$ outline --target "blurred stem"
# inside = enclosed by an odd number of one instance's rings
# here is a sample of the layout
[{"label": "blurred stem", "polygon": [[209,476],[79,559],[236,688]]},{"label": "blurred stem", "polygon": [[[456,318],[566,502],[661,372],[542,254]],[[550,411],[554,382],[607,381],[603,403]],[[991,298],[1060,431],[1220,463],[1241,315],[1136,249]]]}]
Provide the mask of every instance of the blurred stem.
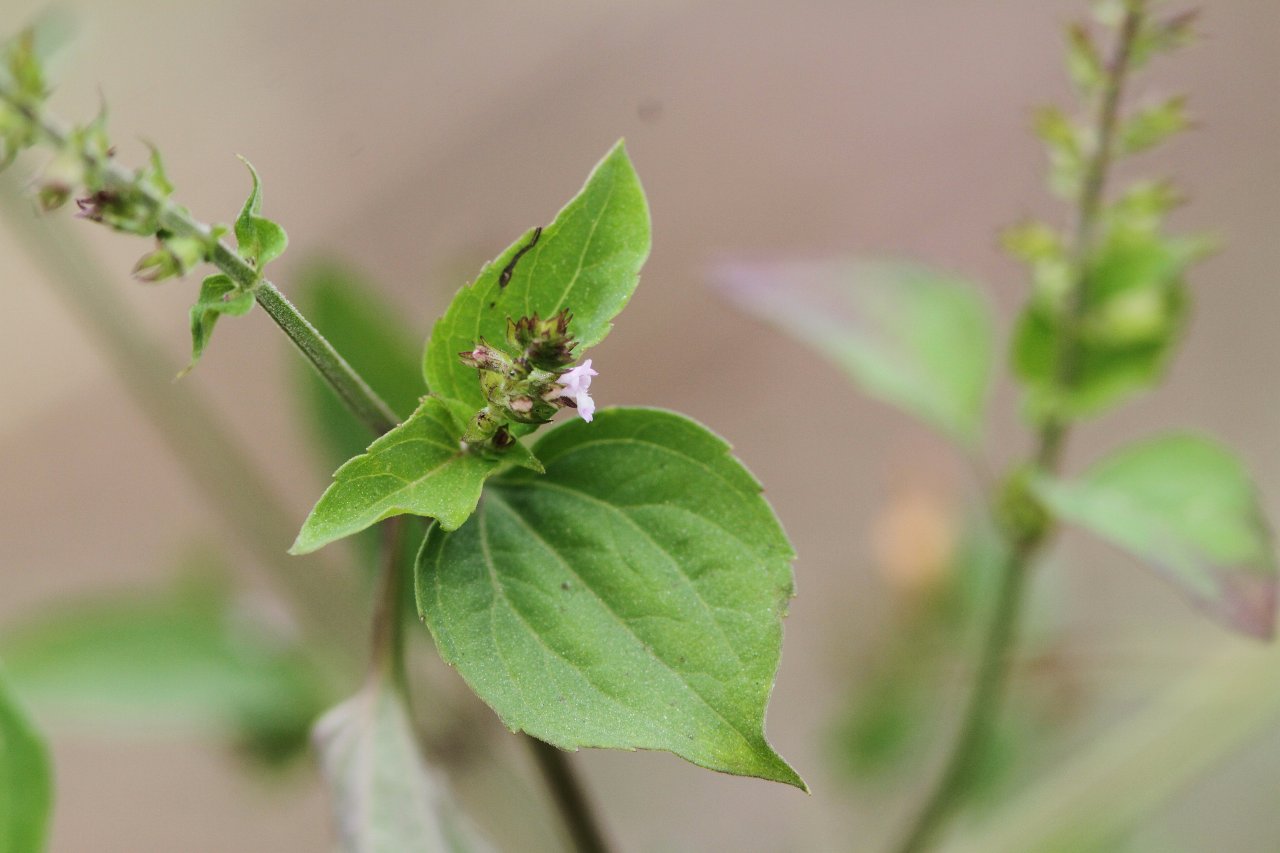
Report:
[{"label": "blurred stem", "polygon": [[606,853],[609,849],[599,822],[585,790],[568,759],[568,754],[554,746],[529,736],[526,741],[562,816],[575,850],[579,853]]},{"label": "blurred stem", "polygon": [[129,313],[114,291],[114,285],[75,235],[55,221],[34,216],[11,175],[0,175],[0,213],[37,263],[49,273],[47,281],[113,365],[115,371],[198,488],[204,491],[215,511],[221,513],[237,537],[271,573],[272,583],[290,603],[308,636],[342,652],[348,663],[351,659],[352,626],[346,577],[321,557],[310,557],[311,565],[302,565],[287,555],[281,533],[295,527],[295,521],[276,492],[212,408],[190,383],[174,383],[170,355]]},{"label": "blurred stem", "polygon": [[1219,654],[1160,694],[1140,710],[1062,762],[1046,780],[1005,804],[998,819],[974,833],[957,848],[956,853],[991,853],[995,851],[1091,850],[1106,848],[1210,768],[1254,738],[1273,728],[1280,717],[1280,648],[1233,647],[1228,653]]},{"label": "blurred stem", "polygon": [[[940,777],[896,850],[900,853],[919,853],[930,848],[967,797],[971,776],[988,747],[1006,689],[1024,593],[1033,564],[1055,529],[1051,521],[1045,521],[1030,531],[1009,533],[1009,555],[1002,569],[995,606],[979,654],[974,684],[954,745]],[[1134,42],[1144,19],[1144,0],[1130,0],[1110,59],[1096,123],[1098,143],[1085,169],[1080,192],[1072,254],[1074,278],[1065,306],[1066,326],[1055,360],[1055,386],[1068,390],[1078,380],[1079,364],[1078,328],[1086,308],[1088,263],[1093,252],[1107,178],[1112,163],[1119,109]],[[1055,474],[1060,466],[1071,421],[1054,413],[1039,428],[1031,467],[1042,474]]]},{"label": "blurred stem", "polygon": [[[1097,120],[1097,145],[1082,181],[1071,260],[1075,278],[1067,295],[1066,314],[1066,333],[1062,335],[1055,361],[1055,384],[1061,388],[1070,388],[1077,382],[1080,366],[1079,328],[1086,309],[1088,261],[1094,249],[1095,237],[1103,202],[1103,195],[1113,158],[1119,107],[1130,62],[1132,47],[1144,17],[1143,0],[1132,0],[1121,26],[1114,54],[1109,62]],[[1046,471],[1056,471],[1060,464],[1069,423],[1066,417],[1052,413],[1041,427],[1036,462]]]}]

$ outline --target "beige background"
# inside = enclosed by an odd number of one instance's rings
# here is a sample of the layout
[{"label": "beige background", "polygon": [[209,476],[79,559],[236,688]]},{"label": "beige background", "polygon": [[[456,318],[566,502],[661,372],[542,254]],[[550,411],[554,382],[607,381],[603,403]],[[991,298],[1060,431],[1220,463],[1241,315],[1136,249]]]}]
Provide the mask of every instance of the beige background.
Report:
[{"label": "beige background", "polygon": [[[652,202],[655,250],[633,304],[595,358],[599,402],[658,405],[686,411],[728,436],[760,479],[799,549],[798,585],[768,729],[777,747],[807,776],[815,794],[705,773],[666,755],[584,754],[579,761],[623,850],[878,850],[909,799],[907,791],[862,794],[831,782],[822,734],[843,698],[853,666],[872,653],[892,595],[873,564],[870,528],[898,482],[911,477],[951,499],[967,492],[963,471],[930,433],[846,387],[837,371],[718,302],[705,288],[705,268],[718,256],[855,253],[914,256],[986,281],[1006,318],[1025,293],[1019,270],[994,248],[998,228],[1031,211],[1060,215],[1041,188],[1041,152],[1026,131],[1030,105],[1066,95],[1058,31],[1079,3],[1006,0],[848,0],[797,3],[415,2],[87,0],[73,4],[83,32],[54,103],[67,116],[89,116],[102,87],[125,161],[140,160],[142,135],[162,147],[181,200],[202,218],[233,218],[246,187],[235,153],[247,154],[265,177],[268,213],[288,226],[292,248],[276,270],[283,288],[306,257],[332,252],[365,268],[423,332],[478,263],[559,207],[615,138],[625,136]],[[0,621],[50,605],[62,596],[164,577],[167,559],[193,538],[227,535],[12,236],[0,231]],[[1212,429],[1243,450],[1274,518],[1280,512],[1280,396],[1276,390],[1280,199],[1279,6],[1266,0],[1207,3],[1207,40],[1148,78],[1154,91],[1189,91],[1202,127],[1143,165],[1179,177],[1194,198],[1179,224],[1222,231],[1227,249],[1197,272],[1195,322],[1166,390],[1081,430],[1070,456],[1076,464],[1157,424]],[[323,793],[303,772],[287,787],[245,777],[216,747],[193,742],[105,742],[83,733],[54,733],[60,787],[54,851],[314,851],[331,843]],[[1087,692],[1079,738],[1230,640],[1126,558],[1069,538],[1039,585]],[[190,383],[216,400],[301,520],[325,479],[302,450],[287,385],[293,354],[263,314],[226,324]],[[1194,851],[1280,848],[1280,729],[1161,811],[1148,835]],[[147,325],[166,340],[174,371],[185,362],[190,282],[145,290],[124,275],[144,246],[85,226],[82,231]],[[992,456],[1007,460],[1026,446],[1006,388],[994,417]],[[501,837],[545,845],[547,831],[528,792],[505,828]],[[2,0],[6,31],[43,5],[29,0]],[[477,718],[505,744],[491,716]]]}]

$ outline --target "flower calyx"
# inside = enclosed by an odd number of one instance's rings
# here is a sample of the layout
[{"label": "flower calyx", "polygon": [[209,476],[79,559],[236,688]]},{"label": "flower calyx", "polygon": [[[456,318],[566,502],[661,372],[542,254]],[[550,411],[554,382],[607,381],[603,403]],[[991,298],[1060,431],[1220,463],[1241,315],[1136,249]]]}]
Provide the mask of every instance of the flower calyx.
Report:
[{"label": "flower calyx", "polygon": [[595,407],[588,393],[591,377],[596,375],[589,359],[579,366],[570,368],[577,343],[568,332],[571,316],[566,309],[545,320],[536,315],[508,320],[506,347],[498,347],[481,338],[473,349],[458,354],[461,362],[477,369],[481,388],[488,404],[473,417],[463,436],[465,443],[500,449],[514,443],[511,425],[539,425],[549,422],[561,408],[574,408],[587,421],[591,420]]}]

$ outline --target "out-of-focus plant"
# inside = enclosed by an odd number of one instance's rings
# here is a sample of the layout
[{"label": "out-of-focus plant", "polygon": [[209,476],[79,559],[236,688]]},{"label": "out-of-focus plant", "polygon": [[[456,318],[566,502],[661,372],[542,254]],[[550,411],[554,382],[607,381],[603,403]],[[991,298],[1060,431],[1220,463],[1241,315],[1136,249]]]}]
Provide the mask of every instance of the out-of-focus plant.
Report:
[{"label": "out-of-focus plant", "polygon": [[[1011,367],[1024,392],[1022,413],[1033,434],[1033,450],[988,488],[987,505],[1000,533],[999,556],[983,562],[996,574],[971,692],[949,759],[896,849],[908,853],[933,847],[959,808],[971,802],[991,760],[1029,577],[1060,527],[1068,523],[1089,531],[1149,563],[1210,617],[1245,635],[1270,639],[1275,625],[1276,569],[1270,536],[1245,467],[1233,453],[1208,436],[1182,433],[1144,438],[1075,475],[1064,471],[1063,454],[1071,428],[1160,383],[1182,335],[1189,300],[1186,275],[1213,247],[1206,237],[1169,234],[1164,223],[1182,196],[1168,180],[1138,180],[1109,193],[1114,164],[1159,145],[1191,124],[1183,96],[1155,100],[1126,111],[1122,102],[1132,73],[1191,39],[1195,15],[1153,11],[1144,0],[1106,0],[1097,4],[1094,24],[1069,28],[1068,63],[1082,117],[1049,106],[1036,112],[1035,129],[1049,151],[1050,185],[1071,207],[1068,225],[1026,221],[1006,230],[1002,243],[1030,271],[1030,295],[1012,334]],[[726,265],[719,279],[730,299],[838,362],[870,394],[914,413],[950,437],[984,469],[982,429],[992,375],[994,322],[977,286],[913,264],[843,261]],[[891,682],[879,684],[901,712],[912,689]],[[891,747],[905,732],[882,730],[872,740]]]},{"label": "out-of-focus plant", "polygon": [[[653,409],[595,407],[588,349],[601,341],[635,290],[651,241],[646,195],[621,143],[612,149],[550,225],[529,230],[462,288],[434,327],[421,358],[406,358],[393,321],[348,301],[353,292],[316,285],[310,293],[320,316],[339,314],[350,361],[267,279],[266,270],[289,246],[284,228],[263,214],[262,181],[250,165],[251,193],[231,225],[205,224],[176,202],[158,150],[136,171],[120,165],[102,114],[82,126],[65,126],[46,109],[49,89],[36,33],[27,31],[5,46],[0,74],[0,152],[6,165],[30,147],[53,155],[33,185],[33,197],[45,213],[74,202],[82,218],[156,241],[133,270],[144,282],[166,282],[211,264],[190,313],[191,369],[206,355],[218,323],[261,307],[305,357],[351,418],[316,398],[331,451],[349,454],[303,524],[290,551],[301,555],[377,527],[379,576],[373,602],[371,649],[362,687],[316,722],[311,736],[332,791],[342,845],[350,851],[471,850],[488,846],[422,759],[409,712],[403,614],[413,599],[441,655],[513,731],[527,734],[576,848],[605,850],[606,841],[564,751],[587,747],[666,750],[708,769],[805,786],[763,736],[764,714],[781,651],[781,621],[792,593],[791,548],[759,485],[718,436],[682,415]],[[290,754],[329,698],[331,684],[306,649],[279,643],[237,616],[224,594],[198,586],[123,607],[100,602],[62,620],[28,624],[4,645],[18,686],[36,702],[124,720],[183,719],[241,735],[267,756]],[[14,731],[12,754],[0,751],[0,773],[42,778],[43,755],[6,692],[0,695],[0,722]],[[0,810],[0,832],[35,839],[43,832],[48,796],[33,783],[30,804]],[[565,409],[581,417],[531,436]]]}]

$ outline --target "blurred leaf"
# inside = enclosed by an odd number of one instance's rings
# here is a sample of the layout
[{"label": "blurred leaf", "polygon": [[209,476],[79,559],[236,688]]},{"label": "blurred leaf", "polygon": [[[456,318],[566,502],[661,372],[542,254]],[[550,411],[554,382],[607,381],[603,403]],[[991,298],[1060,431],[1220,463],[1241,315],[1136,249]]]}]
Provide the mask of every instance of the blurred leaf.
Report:
[{"label": "blurred leaf", "polygon": [[190,321],[192,341],[192,357],[189,365],[182,373],[189,372],[200,359],[210,339],[217,321],[221,315],[241,316],[249,312],[256,302],[253,292],[241,289],[225,274],[215,274],[204,279],[197,301],[190,310]]},{"label": "blurred leaf", "polygon": [[1135,40],[1131,50],[1133,67],[1139,68],[1157,54],[1168,52],[1191,43],[1196,35],[1194,28],[1199,16],[1199,10],[1193,9],[1162,18],[1148,17]]},{"label": "blurred leaf", "polygon": [[1050,162],[1049,183],[1054,192],[1063,197],[1073,199],[1078,195],[1083,177],[1087,151],[1090,144],[1085,135],[1087,131],[1074,122],[1057,106],[1049,105],[1038,108],[1035,112],[1033,126],[1036,133],[1045,143]]},{"label": "blurred leaf", "polygon": [[75,602],[8,633],[0,643],[16,690],[44,715],[97,729],[117,728],[144,734],[171,731],[233,737],[265,758],[292,756],[305,745],[308,728],[327,701],[325,684],[302,653],[235,612],[223,592],[207,584],[190,583],[174,591],[122,598]]},{"label": "blurred leaf", "polygon": [[[421,377],[419,338],[405,323],[402,314],[362,279],[336,263],[324,262],[313,265],[300,276],[298,300],[303,312],[383,400],[401,417],[415,410],[426,390]],[[299,383],[304,420],[315,436],[329,469],[360,453],[371,443],[368,428],[345,407],[330,387],[308,365],[299,364],[303,377]]]},{"label": "blurred leaf", "polygon": [[315,726],[313,737],[324,775],[331,789],[343,853],[466,853],[491,849],[461,816],[447,794],[444,781],[431,772],[422,759],[402,695],[386,677],[375,677],[355,696],[327,712]]},{"label": "blurred leaf", "polygon": [[1088,29],[1079,23],[1068,27],[1067,65],[1071,79],[1081,94],[1087,97],[1091,96],[1102,88],[1107,76],[1103,63]]},{"label": "blurred leaf", "polygon": [[43,740],[20,706],[4,672],[0,669],[0,853],[37,853],[45,848],[53,794],[50,760]]},{"label": "blurred leaf", "polygon": [[[1030,414],[1036,420],[1049,410],[1073,419],[1095,414],[1160,381],[1175,349],[1185,320],[1186,298],[1183,276],[1187,268],[1203,254],[1203,242],[1163,237],[1118,226],[1090,265],[1084,281],[1084,313],[1078,325],[1071,329],[1060,293],[1039,293],[1025,310],[1014,332],[1013,363],[1016,374],[1028,386]],[[1058,360],[1063,357],[1065,335],[1071,335],[1075,359],[1068,387],[1061,387]]]},{"label": "blurred leaf", "polygon": [[252,177],[252,190],[234,224],[234,228],[239,255],[260,270],[284,252],[287,247],[287,234],[279,224],[260,216],[262,200],[261,182],[257,172],[247,159],[241,158]]},{"label": "blurred leaf", "polygon": [[620,141],[595,168],[583,188],[539,234],[531,230],[482,270],[475,282],[459,290],[445,315],[436,323],[424,355],[423,370],[432,393],[467,403],[475,412],[486,404],[475,369],[462,364],[457,354],[474,348],[481,338],[497,342],[505,339],[508,320],[536,314],[546,318],[565,308],[574,315],[569,330],[578,342],[577,357],[606,337],[615,316],[625,307],[638,283],[638,274],[650,250],[650,219],[642,186]]},{"label": "blurred leaf", "polygon": [[310,513],[289,552],[296,554],[308,553],[337,540],[359,532],[387,518],[405,513],[437,519],[446,530],[456,529],[474,512],[485,479],[512,464],[538,469],[538,463],[520,441],[494,454],[468,451],[460,446],[468,406],[427,396],[409,419],[373,442],[365,453],[346,462],[334,473],[334,480]]},{"label": "blurred leaf", "polygon": [[1186,112],[1186,96],[1175,96],[1163,102],[1142,109],[1123,121],[1120,132],[1119,141],[1120,151],[1126,154],[1138,153],[1157,146],[1172,136],[1190,126],[1190,122]]},{"label": "blurred leaf", "polygon": [[724,266],[717,275],[723,291],[738,306],[785,331],[847,370],[871,396],[901,406],[969,447],[978,444],[990,384],[995,330],[988,305],[976,287],[966,281],[911,264],[840,261],[757,265],[737,264]]},{"label": "blurred leaf", "polygon": [[1210,439],[1189,435],[1169,435],[1135,444],[1116,453],[1075,480],[1041,479],[1036,489],[1053,512],[1148,561],[1214,618],[1243,633],[1266,638],[1273,634],[1276,603],[1276,569],[1270,536],[1246,469],[1231,452]]},{"label": "blurred leaf", "polygon": [[434,525],[423,546],[416,573],[418,604],[442,655],[513,731],[522,731],[563,748],[665,749],[708,769],[784,782],[803,788],[805,784],[768,743],[763,733],[764,713],[779,661],[782,617],[792,592],[791,548],[754,478],[734,459],[727,444],[701,426],[679,415],[653,409],[604,409],[591,424],[578,420],[557,425],[534,446],[547,471],[543,476],[516,469],[490,482],[476,515],[452,534]]}]

